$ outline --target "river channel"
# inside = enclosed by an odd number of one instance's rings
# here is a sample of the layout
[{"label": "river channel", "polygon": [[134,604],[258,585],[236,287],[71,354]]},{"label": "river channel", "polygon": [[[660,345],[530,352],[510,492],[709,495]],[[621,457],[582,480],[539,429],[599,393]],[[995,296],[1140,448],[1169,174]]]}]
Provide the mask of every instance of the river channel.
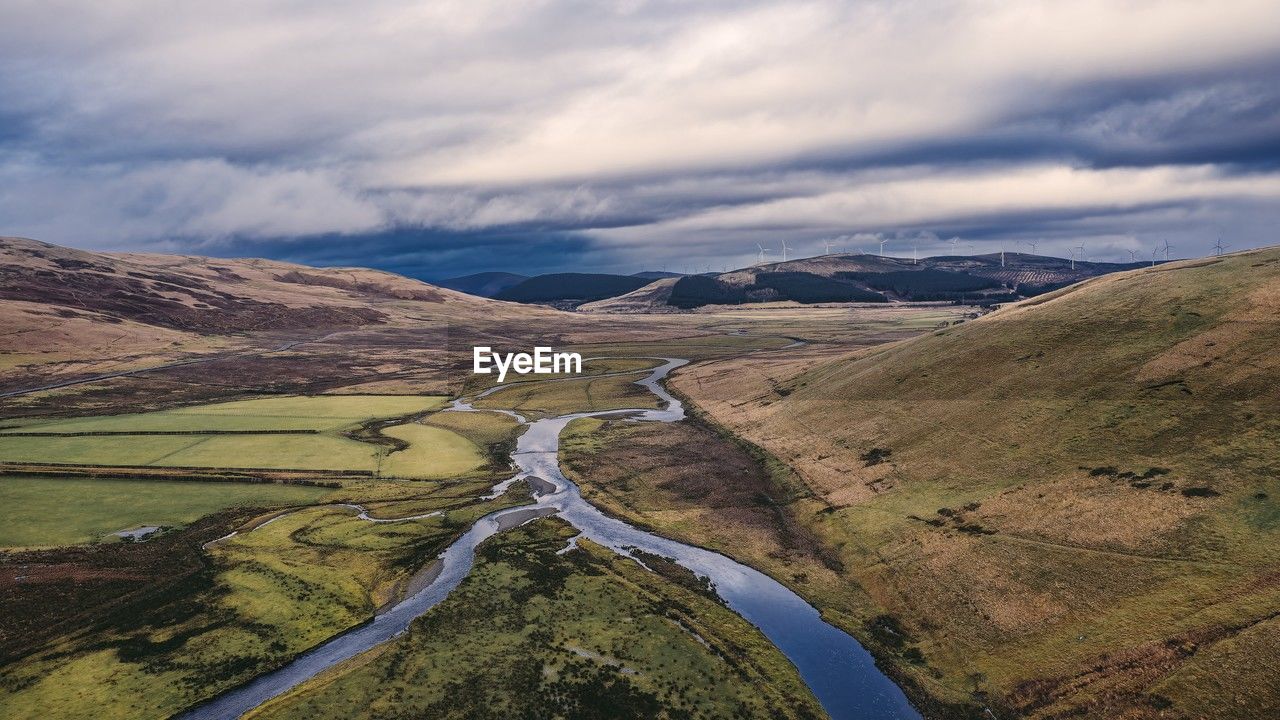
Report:
[{"label": "river channel", "polygon": [[[564,427],[577,418],[624,415],[639,421],[672,422],[685,418],[683,405],[659,383],[673,370],[687,363],[684,359],[653,358],[664,362],[636,383],[647,387],[666,404],[662,409],[616,410],[565,415],[533,421],[519,440],[512,458],[520,472],[500,486],[531,476],[550,482],[556,489],[538,495],[535,504],[501,510],[483,517],[440,555],[441,571],[430,584],[373,619],[310,650],[283,667],[255,679],[179,716],[193,720],[235,718],[339,663],[404,633],[412,621],[446,598],[470,572],[476,547],[492,535],[538,516],[557,514],[580,530],[582,536],[625,555],[633,548],[674,559],[677,563],[709,579],[729,607],[757,627],[794,664],[806,684],[833,720],[885,720],[920,717],[900,688],[877,668],[871,655],[854,638],[821,619],[817,610],[783,585],[764,574],[720,554],[654,535],[604,514],[582,498],[578,487],[564,476],[558,464],[559,437]],[[456,401],[453,411],[473,411],[469,405]]]}]

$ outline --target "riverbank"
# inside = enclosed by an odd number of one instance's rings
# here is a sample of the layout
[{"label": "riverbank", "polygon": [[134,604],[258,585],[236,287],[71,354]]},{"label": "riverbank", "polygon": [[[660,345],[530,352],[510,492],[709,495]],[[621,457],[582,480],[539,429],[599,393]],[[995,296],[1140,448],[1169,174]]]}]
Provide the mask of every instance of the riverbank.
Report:
[{"label": "riverbank", "polygon": [[[823,621],[815,609],[790,590],[768,576],[717,553],[652,535],[608,516],[583,500],[576,487],[560,470],[558,452],[561,433],[570,422],[585,417],[623,415],[648,422],[673,422],[684,418],[683,405],[660,384],[668,374],[688,361],[663,357],[663,363],[637,383],[659,399],[663,409],[623,409],[571,414],[534,421],[519,439],[513,459],[520,471],[516,478],[535,476],[556,486],[556,492],[538,496],[534,507],[500,511],[482,518],[441,555],[442,569],[438,579],[416,595],[410,596],[371,623],[337,637],[283,667],[184,715],[187,719],[237,716],[329,669],[403,632],[412,620],[444,600],[467,577],[478,544],[501,531],[503,515],[519,514],[524,520],[543,507],[571,523],[586,538],[625,556],[636,550],[667,557],[710,581],[728,606],[759,629],[789,659],[823,707],[834,718],[910,718],[918,716],[900,689],[876,669],[873,657],[850,636]],[[454,402],[456,411],[473,411],[469,404]]]}]

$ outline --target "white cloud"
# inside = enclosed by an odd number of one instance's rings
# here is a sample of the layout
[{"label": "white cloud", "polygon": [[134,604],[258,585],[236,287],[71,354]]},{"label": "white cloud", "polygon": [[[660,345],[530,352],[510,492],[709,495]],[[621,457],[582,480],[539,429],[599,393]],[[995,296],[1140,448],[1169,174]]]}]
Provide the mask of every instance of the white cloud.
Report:
[{"label": "white cloud", "polygon": [[1128,209],[1159,203],[1230,198],[1280,201],[1280,173],[1260,176],[1220,176],[1210,167],[1170,167],[1094,170],[1058,165],[1038,165],[1013,169],[1002,168],[970,173],[945,173],[930,169],[920,176],[885,179],[863,177],[852,180],[854,186],[811,195],[710,210],[639,229],[616,230],[617,235],[641,231],[651,236],[678,236],[699,231],[762,228],[784,230],[810,227],[865,227],[885,229],[897,225],[944,224],[971,216],[995,216],[1030,211],[1047,211],[1073,208]]},{"label": "white cloud", "polygon": [[251,169],[237,167],[220,160],[192,160],[149,164],[137,167],[95,166],[74,172],[13,163],[0,164],[0,217],[5,218],[6,232],[44,239],[74,239],[74,245],[107,249],[131,242],[182,239],[189,241],[218,240],[240,235],[263,237],[296,236],[320,233],[349,233],[375,231],[385,224],[383,212],[322,171]]},{"label": "white cloud", "polygon": [[[1070,160],[995,158],[981,166],[949,167],[947,157],[928,158],[928,147],[1021,128],[1041,133],[1032,142],[1064,141],[1064,152],[1162,148],[1162,137],[1212,141],[1215,128],[1231,133],[1232,115],[1250,118],[1250,133],[1279,133],[1273,95],[1257,96],[1257,81],[1280,63],[1280,5],[1271,0],[1179,0],[907,3],[876,1],[719,2],[546,0],[516,4],[497,0],[326,2],[243,0],[176,6],[156,0],[10,0],[0,14],[0,124],[0,229],[73,244],[121,247],[163,241],[369,232],[401,224],[469,230],[532,223],[592,229],[606,242],[726,242],[785,228],[804,236],[918,227],[960,218],[1078,209],[1083,219],[1098,205],[1137,209],[1162,202],[1246,203],[1273,196],[1274,178],[1172,166],[1090,171]],[[918,151],[903,168],[823,169],[822,160],[871,157],[905,148]],[[1062,105],[1094,91],[1119,97],[1080,110]]]}]

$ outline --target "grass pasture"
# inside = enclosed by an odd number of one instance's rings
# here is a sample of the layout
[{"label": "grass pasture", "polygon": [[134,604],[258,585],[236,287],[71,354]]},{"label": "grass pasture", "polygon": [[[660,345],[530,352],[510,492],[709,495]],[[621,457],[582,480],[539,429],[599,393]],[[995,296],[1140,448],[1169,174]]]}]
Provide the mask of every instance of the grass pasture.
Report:
[{"label": "grass pasture", "polygon": [[176,482],[15,476],[0,478],[0,506],[5,507],[5,522],[0,525],[0,547],[25,547],[67,545],[98,540],[115,531],[143,525],[172,526],[182,525],[217,510],[235,505],[252,506],[286,505],[313,502],[333,491],[322,488],[274,484]]},{"label": "grass pasture", "polygon": [[513,385],[474,402],[476,408],[510,409],[529,417],[549,416],[578,412],[631,408],[657,408],[658,400],[652,393],[634,382],[646,376],[642,371],[636,374],[576,380],[561,380],[539,383],[524,383]]},{"label": "grass pasture", "polygon": [[334,434],[217,434],[165,435],[132,434],[128,435],[47,437],[21,436],[0,437],[0,462],[39,463],[114,466],[192,467],[374,471],[377,466],[378,447]]},{"label": "grass pasture", "polygon": [[[591,357],[584,354],[581,374],[556,373],[519,375],[513,372],[508,373],[502,385],[509,385],[575,377],[590,377],[622,372],[640,371],[656,367],[662,361],[639,357]],[[499,385],[496,372],[489,374],[467,374],[464,394],[471,395]]]},{"label": "grass pasture", "polygon": [[377,418],[396,417],[438,409],[445,403],[442,396],[327,395],[323,396],[294,396],[261,398],[203,405],[153,412],[51,420],[45,419],[25,422],[21,419],[5,421],[6,429],[0,431],[0,435],[31,432],[50,433],[80,433],[97,432],[130,433],[220,431],[264,431],[333,430]]},{"label": "grass pasture", "polygon": [[465,437],[481,447],[486,447],[511,441],[522,426],[511,416],[494,412],[440,412],[428,416],[422,420],[422,424],[449,430]]},{"label": "grass pasture", "polygon": [[[448,508],[442,515],[397,523],[374,523],[360,520],[351,509],[333,505],[306,507],[217,544],[210,551],[212,566],[189,580],[180,593],[162,595],[156,601],[104,616],[91,633],[69,634],[0,669],[0,718],[50,717],[91,720],[167,717],[275,667],[331,636],[372,618],[377,608],[398,596],[410,574],[431,562],[444,547],[482,515],[529,500],[519,488],[492,501],[444,496],[451,486],[382,483],[380,516],[399,516],[405,503]],[[150,542],[127,549],[145,550]]]},{"label": "grass pasture", "polygon": [[440,479],[470,472],[485,465],[484,451],[469,439],[444,427],[417,425],[393,426],[386,434],[409,443],[409,447],[385,458],[387,447],[354,439],[345,435],[367,421],[428,413],[443,406],[443,398],[436,396],[335,395],[262,398],[148,413],[37,421],[26,425],[20,421],[0,434],[0,462],[149,467],[205,467],[247,469],[377,472],[380,468],[397,477]]},{"label": "grass pasture", "polygon": [[484,465],[486,460],[479,447],[462,435],[444,428],[414,423],[408,423],[383,429],[383,434],[409,443],[409,448],[388,454],[381,464],[381,474],[385,477],[399,477],[421,479],[441,479],[463,475]]},{"label": "grass pasture", "polygon": [[386,645],[341,666],[248,714],[255,720],[322,717],[379,718],[401,713],[430,718],[504,717],[821,718],[822,711],[785,658],[752,626],[713,600],[585,540],[570,553],[556,554],[577,531],[560,520],[544,519],[493,537],[478,549],[473,571],[445,601],[412,624],[408,633]]}]

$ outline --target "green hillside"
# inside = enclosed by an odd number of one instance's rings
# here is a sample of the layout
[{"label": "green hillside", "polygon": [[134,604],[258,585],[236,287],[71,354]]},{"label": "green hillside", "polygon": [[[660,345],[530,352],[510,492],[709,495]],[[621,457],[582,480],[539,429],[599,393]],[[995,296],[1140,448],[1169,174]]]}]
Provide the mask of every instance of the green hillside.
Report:
[{"label": "green hillside", "polygon": [[1245,717],[1280,712],[1274,669],[1280,663],[1280,359],[1280,248],[1099,277],[956,326],[818,368],[791,380],[736,424],[796,468],[827,506],[806,521],[841,554],[847,576],[865,588],[880,612],[894,617],[924,657],[904,670],[937,696],[992,707],[997,716]]}]

